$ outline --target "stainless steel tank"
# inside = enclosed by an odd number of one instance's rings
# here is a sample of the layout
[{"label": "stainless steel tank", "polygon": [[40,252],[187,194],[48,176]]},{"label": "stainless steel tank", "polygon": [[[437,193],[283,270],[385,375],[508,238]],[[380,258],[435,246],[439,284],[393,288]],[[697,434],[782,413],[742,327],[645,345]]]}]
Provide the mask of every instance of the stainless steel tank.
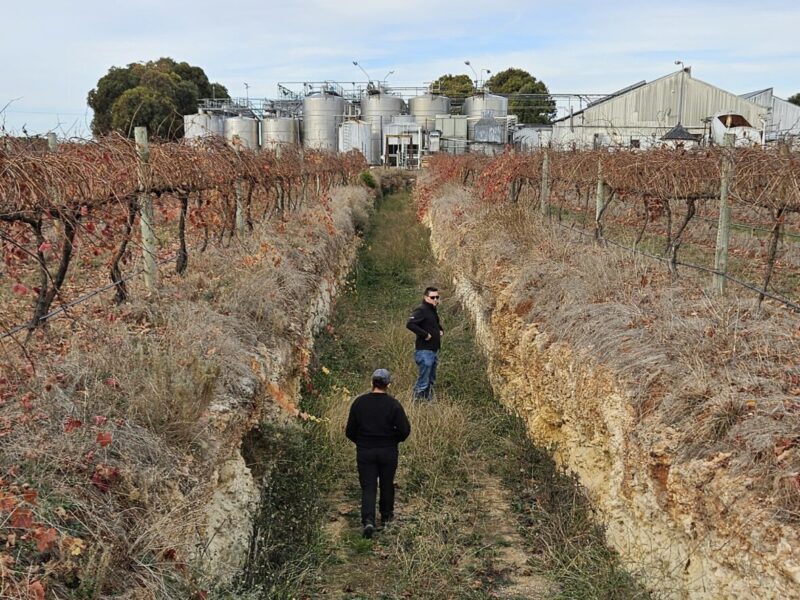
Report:
[{"label": "stainless steel tank", "polygon": [[184,115],[184,138],[189,139],[196,139],[211,136],[223,136],[223,120],[221,116],[207,113],[197,113],[199,114]]},{"label": "stainless steel tank", "polygon": [[405,104],[402,98],[382,92],[364,94],[361,99],[361,119],[366,122],[370,123],[372,134],[372,151],[375,156],[381,156],[383,130],[384,126],[390,123],[393,116],[400,115],[405,108]]},{"label": "stainless steel tank", "polygon": [[[487,93],[484,93],[466,98],[462,107],[462,115],[468,116],[468,139],[473,141],[475,123],[484,116],[489,116],[496,118],[506,117],[508,114],[508,98]],[[492,114],[487,115],[487,111]]]},{"label": "stainless steel tank", "polygon": [[290,145],[298,143],[299,137],[299,120],[288,117],[266,117],[260,122],[261,126],[261,147],[265,149],[275,150],[283,146]]},{"label": "stainless steel tank", "polygon": [[417,123],[426,131],[431,131],[435,129],[435,119],[436,115],[449,114],[451,106],[450,99],[446,96],[440,95],[427,94],[414,97],[409,100],[410,113],[414,116]]},{"label": "stainless steel tank", "polygon": [[347,102],[341,96],[322,92],[314,92],[305,97],[303,103],[303,144],[306,148],[333,151],[337,151],[338,129],[344,118]]},{"label": "stainless steel tank", "polygon": [[347,152],[353,150],[358,150],[363,154],[368,164],[373,165],[379,164],[380,160],[379,156],[373,153],[371,124],[363,121],[355,121],[351,120],[342,123],[339,130],[339,143],[338,147],[340,152]]},{"label": "stainless steel tank", "polygon": [[238,143],[244,147],[253,150],[258,150],[259,146],[258,141],[258,120],[250,117],[237,116],[224,119],[224,135],[227,142],[232,145],[236,145],[235,138],[238,138]]}]

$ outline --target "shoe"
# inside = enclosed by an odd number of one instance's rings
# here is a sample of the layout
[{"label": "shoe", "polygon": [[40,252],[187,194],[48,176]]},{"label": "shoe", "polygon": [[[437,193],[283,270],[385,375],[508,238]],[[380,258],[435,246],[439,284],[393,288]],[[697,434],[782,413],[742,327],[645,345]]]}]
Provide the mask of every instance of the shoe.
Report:
[{"label": "shoe", "polygon": [[365,539],[371,539],[375,531],[375,525],[369,522],[363,527],[362,537]]},{"label": "shoe", "polygon": [[392,516],[385,518],[382,517],[380,523],[380,528],[383,529],[391,527],[393,524],[394,518],[395,517]]}]

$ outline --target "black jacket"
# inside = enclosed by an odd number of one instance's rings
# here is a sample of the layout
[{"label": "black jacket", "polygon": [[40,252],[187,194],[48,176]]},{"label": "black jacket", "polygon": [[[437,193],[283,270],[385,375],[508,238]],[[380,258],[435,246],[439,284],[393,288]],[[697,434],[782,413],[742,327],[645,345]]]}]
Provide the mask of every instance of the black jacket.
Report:
[{"label": "black jacket", "polygon": [[410,434],[411,427],[404,410],[399,401],[387,393],[380,393],[370,392],[357,397],[351,405],[346,430],[346,436],[360,448],[377,448],[393,446],[406,440]]},{"label": "black jacket", "polygon": [[[431,304],[423,301],[413,312],[407,322],[406,327],[416,334],[415,350],[426,350],[439,351],[441,343],[441,331],[443,331],[436,308]],[[430,339],[426,340],[428,334],[432,335]]]}]

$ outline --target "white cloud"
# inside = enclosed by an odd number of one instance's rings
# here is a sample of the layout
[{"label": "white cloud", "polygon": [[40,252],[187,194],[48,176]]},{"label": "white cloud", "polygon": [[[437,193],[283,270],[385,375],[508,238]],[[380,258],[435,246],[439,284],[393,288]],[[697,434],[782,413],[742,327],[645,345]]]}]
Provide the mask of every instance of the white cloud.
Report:
[{"label": "white cloud", "polygon": [[757,5],[751,2],[706,0],[653,4],[624,0],[612,3],[569,0],[556,4],[542,1],[410,0],[404,3],[355,1],[307,0],[292,4],[242,1],[229,6],[208,0],[181,3],[162,0],[80,1],[41,0],[38,4],[14,2],[3,9],[4,30],[0,42],[0,105],[19,97],[0,117],[8,130],[18,131],[25,122],[29,132],[43,132],[73,118],[85,122],[87,93],[110,66],[168,56],[203,67],[212,81],[221,81],[235,95],[244,95],[244,81],[249,83],[251,96],[275,96],[277,81],[364,79],[351,60],[358,60],[373,78],[381,78],[392,68],[394,85],[420,85],[445,73],[470,73],[463,61],[468,58],[475,67],[497,71],[510,66],[525,68],[547,83],[552,92],[607,93],[643,79],[651,80],[673,70],[675,58],[693,67],[694,76],[737,93],[772,86],[783,98],[800,91],[800,52],[786,42],[795,39],[800,25],[800,9],[795,2],[767,0]]}]

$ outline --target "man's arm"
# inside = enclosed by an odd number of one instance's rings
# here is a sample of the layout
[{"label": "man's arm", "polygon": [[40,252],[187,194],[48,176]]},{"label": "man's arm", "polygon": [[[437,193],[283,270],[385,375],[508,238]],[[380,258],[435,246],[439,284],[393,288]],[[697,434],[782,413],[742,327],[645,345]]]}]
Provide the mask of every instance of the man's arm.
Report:
[{"label": "man's arm", "polygon": [[424,312],[418,308],[413,311],[407,322],[406,327],[418,336],[426,338],[430,335],[429,332],[422,328],[420,324],[424,319]]},{"label": "man's arm", "polygon": [[351,406],[345,431],[346,437],[354,443],[358,442],[357,441],[358,431],[358,425],[357,420],[355,414],[355,401]]}]

